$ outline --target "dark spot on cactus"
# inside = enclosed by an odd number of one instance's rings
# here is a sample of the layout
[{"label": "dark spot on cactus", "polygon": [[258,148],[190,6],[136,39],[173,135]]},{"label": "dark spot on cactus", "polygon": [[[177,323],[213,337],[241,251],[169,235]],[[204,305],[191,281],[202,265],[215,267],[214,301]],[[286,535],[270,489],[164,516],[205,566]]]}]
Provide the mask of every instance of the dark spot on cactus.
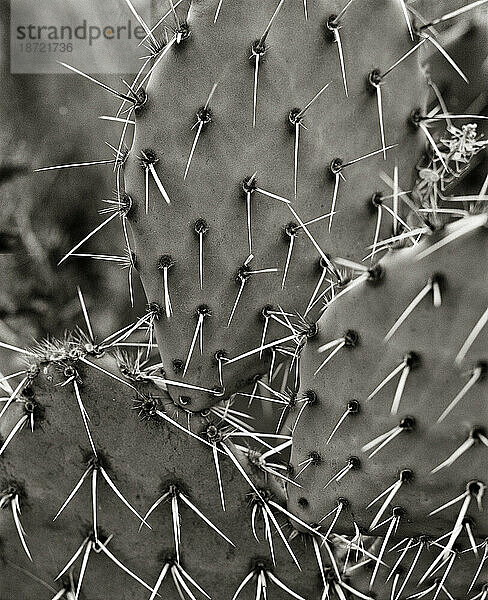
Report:
[{"label": "dark spot on cactus", "polygon": [[294,466],[290,463],[287,466],[287,475],[290,479],[291,478],[294,476],[295,472],[296,471]]},{"label": "dark spot on cactus", "polygon": [[441,293],[445,292],[447,284],[447,280],[444,274],[440,273],[435,273],[430,277],[432,285],[436,284],[439,288],[441,292]]},{"label": "dark spot on cactus", "polygon": [[399,574],[400,577],[404,576],[408,571],[400,565],[395,569],[395,574]]},{"label": "dark spot on cactus", "polygon": [[313,451],[309,453],[308,457],[311,462],[312,465],[317,466],[322,463],[322,459],[320,454],[316,451]]},{"label": "dark spot on cactus", "polygon": [[87,452],[84,457],[84,462],[86,467],[92,467],[98,469],[101,465],[107,472],[111,468],[108,460],[104,454],[98,450],[98,455],[96,456]]},{"label": "dark spot on cactus", "polygon": [[251,60],[255,56],[260,56],[261,59],[267,51],[267,47],[265,43],[265,42],[260,39],[252,43],[251,48],[251,55],[252,53]]},{"label": "dark spot on cactus", "polygon": [[69,365],[65,367],[63,373],[66,378],[78,378],[78,374],[76,370],[73,366]]},{"label": "dark spot on cactus", "polygon": [[395,506],[392,510],[392,516],[394,517],[398,517],[403,518],[406,516],[407,512],[403,507],[399,506]]},{"label": "dark spot on cactus", "polygon": [[373,89],[375,92],[377,87],[381,84],[383,79],[381,73],[378,69],[374,69],[368,74],[367,81],[370,89]]},{"label": "dark spot on cactus", "polygon": [[305,509],[309,507],[309,501],[304,497],[299,497],[297,501],[298,505],[303,509]]},{"label": "dark spot on cactus", "polygon": [[248,378],[248,383],[255,385],[265,377],[265,374],[263,373],[256,373]]},{"label": "dark spot on cactus", "polygon": [[385,275],[385,271],[384,267],[380,264],[376,264],[368,270],[368,275],[367,282],[372,285],[377,285],[383,281]]},{"label": "dark spot on cactus", "polygon": [[213,424],[209,424],[205,430],[205,433],[209,441],[213,443],[216,443],[222,440],[222,435],[219,429],[216,425]]},{"label": "dark spot on cactus", "polygon": [[24,410],[26,414],[33,418],[35,423],[42,422],[45,418],[45,408],[40,404],[32,399],[28,400],[24,404]]},{"label": "dark spot on cactus", "polygon": [[35,396],[35,392],[34,388],[30,385],[28,385],[24,387],[22,391],[22,396],[27,399],[33,399]]},{"label": "dark spot on cactus", "polygon": [[377,212],[377,208],[383,204],[383,194],[384,193],[376,191],[372,196],[370,202],[368,202],[368,206],[371,208],[371,212],[374,214],[378,213]]},{"label": "dark spot on cactus", "polygon": [[172,364],[173,372],[177,375],[183,372],[184,366],[184,361],[183,361],[179,359],[173,359]]},{"label": "dark spot on cactus", "polygon": [[132,210],[134,205],[132,197],[129,194],[125,193],[121,196],[120,203],[120,208],[119,210],[121,214],[127,218],[130,218]]},{"label": "dark spot on cactus", "polygon": [[335,42],[335,37],[334,33],[339,27],[341,23],[337,20],[338,16],[337,14],[332,14],[326,19],[324,29],[325,37],[328,42]]},{"label": "dark spot on cactus", "polygon": [[[0,493],[0,497],[11,496],[17,495],[25,502],[27,496],[24,484],[16,480],[11,479],[2,481],[1,489]],[[6,506],[2,507],[6,509]]]},{"label": "dark spot on cactus", "polygon": [[421,364],[421,358],[419,354],[415,352],[412,351],[405,355],[404,359],[406,364],[410,369],[414,369],[419,367]]},{"label": "dark spot on cactus", "polygon": [[134,107],[136,111],[136,113],[138,113],[142,112],[142,107],[146,104],[148,97],[146,92],[144,88],[142,86],[136,93],[136,101]]},{"label": "dark spot on cactus", "polygon": [[217,385],[212,388],[212,392],[209,394],[215,397],[223,397],[225,394],[225,387],[218,385]]},{"label": "dark spot on cactus", "polygon": [[357,399],[353,399],[349,401],[348,401],[346,409],[349,414],[359,414],[360,410],[360,403]]},{"label": "dark spot on cactus", "polygon": [[173,267],[175,263],[173,259],[170,255],[163,255],[159,258],[158,263],[158,269],[162,270],[167,269]]},{"label": "dark spot on cactus", "polygon": [[313,390],[308,390],[303,393],[303,399],[308,403],[306,404],[312,405],[316,404],[319,402],[317,393]]},{"label": "dark spot on cactus", "polygon": [[400,471],[399,478],[402,483],[411,483],[414,479],[414,472],[410,469],[402,469],[404,470]]},{"label": "dark spot on cactus", "polygon": [[411,24],[413,33],[417,36],[421,36],[420,35],[423,30],[424,26],[425,23],[419,21],[417,17],[412,17],[411,20]]},{"label": "dark spot on cactus", "polygon": [[257,503],[261,504],[269,502],[273,497],[271,491],[266,488],[257,488],[258,493],[254,492],[249,493],[248,495],[250,499],[250,504],[252,505]]},{"label": "dark spot on cactus", "polygon": [[263,570],[268,571],[272,570],[272,568],[269,562],[266,558],[257,556],[250,559],[250,571],[261,571]]},{"label": "dark spot on cactus", "polygon": [[207,234],[209,228],[207,222],[203,219],[199,219],[195,222],[194,229],[197,235]]},{"label": "dark spot on cactus", "polygon": [[291,392],[288,399],[287,408],[290,412],[294,410],[297,406],[297,395],[295,392]]},{"label": "dark spot on cactus", "polygon": [[209,108],[203,107],[201,107],[197,112],[196,114],[198,121],[204,125],[206,125],[212,121],[213,120],[213,116],[212,112]]},{"label": "dark spot on cactus", "polygon": [[151,165],[153,165],[158,162],[158,159],[156,154],[153,150],[149,149],[145,149],[141,151],[140,163],[142,168],[146,169]]},{"label": "dark spot on cactus", "polygon": [[336,157],[330,162],[329,167],[329,175],[334,179],[337,174],[341,172],[344,163],[343,159]]},{"label": "dark spot on cactus", "polygon": [[481,441],[480,436],[486,437],[486,431],[484,427],[475,426],[470,430],[469,437],[477,441]]},{"label": "dark spot on cactus", "polygon": [[285,226],[283,231],[285,239],[287,240],[292,237],[296,236],[298,233],[300,228],[299,227],[296,223],[292,222],[290,222]]},{"label": "dark spot on cactus", "polygon": [[179,396],[178,400],[179,404],[183,406],[187,406],[191,404],[192,400],[191,401],[191,397],[187,396]]},{"label": "dark spot on cactus", "polygon": [[[318,268],[318,269],[321,273],[323,270],[328,268],[328,265],[324,257],[320,257],[317,262]],[[331,256],[328,254],[326,254],[327,259],[331,260]]]},{"label": "dark spot on cactus", "polygon": [[409,416],[402,418],[399,424],[400,429],[401,428],[406,432],[411,432],[415,429],[416,425],[416,421],[414,417],[410,416]]},{"label": "dark spot on cactus", "polygon": [[221,349],[214,353],[214,359],[216,363],[217,364],[218,364],[222,361],[228,358],[228,354],[225,350]]},{"label": "dark spot on cactus", "polygon": [[179,26],[175,31],[176,43],[178,45],[189,38],[191,33],[189,26],[187,22],[182,22]]},{"label": "dark spot on cactus", "polygon": [[307,329],[305,329],[305,334],[308,339],[311,339],[319,334],[319,326],[317,322],[313,322],[315,323],[308,323],[307,325]]},{"label": "dark spot on cactus", "polygon": [[160,486],[160,490],[161,494],[167,493],[171,496],[176,496],[182,492],[185,496],[190,496],[189,492],[186,487],[185,483],[181,480],[173,477],[162,482]]},{"label": "dark spot on cactus", "polygon": [[476,362],[476,367],[474,368],[480,369],[480,380],[485,379],[488,373],[488,361],[483,360]]},{"label": "dark spot on cactus", "polygon": [[300,123],[301,123],[302,119],[303,118],[298,115],[300,115],[301,109],[297,108],[294,108],[289,112],[288,117],[288,124],[292,126],[291,129],[294,133],[295,129],[295,126]]},{"label": "dark spot on cactus", "polygon": [[156,320],[159,320],[160,318],[164,313],[164,308],[159,304],[155,302],[152,302],[146,305],[146,312],[153,315]]},{"label": "dark spot on cactus", "polygon": [[361,460],[356,456],[350,456],[347,462],[348,466],[350,466],[352,470],[359,470],[361,467]]},{"label": "dark spot on cactus", "polygon": [[338,506],[342,505],[342,510],[346,510],[350,508],[350,503],[348,499],[343,497],[339,497],[336,501],[336,506]]},{"label": "dark spot on cactus", "polygon": [[140,399],[138,396],[133,402],[133,409],[136,410],[141,421],[152,420],[159,420],[159,416],[158,416],[156,411],[162,409],[159,399],[151,395],[141,397]]},{"label": "dark spot on cactus", "polygon": [[246,265],[242,265],[237,271],[235,278],[235,281],[240,284],[243,282],[248,280],[252,273],[250,268]]},{"label": "dark spot on cactus", "polygon": [[420,108],[415,108],[417,109],[412,110],[409,117],[408,121],[409,127],[415,131],[419,130],[419,124],[421,123],[422,119],[422,112]]},{"label": "dark spot on cactus", "polygon": [[470,527],[474,527],[476,524],[476,522],[474,518],[470,516],[467,516],[463,519],[462,524],[464,526],[469,525]]},{"label": "dark spot on cactus", "polygon": [[203,304],[199,305],[196,312],[196,316],[198,317],[202,316],[204,318],[211,317],[212,315],[212,311],[207,305]]},{"label": "dark spot on cactus", "polygon": [[105,544],[108,541],[109,537],[107,534],[102,531],[100,527],[97,528],[97,537],[95,536],[92,525],[90,528],[84,526],[82,536],[85,539],[87,539],[95,544],[98,542],[101,544]]},{"label": "dark spot on cactus", "polygon": [[261,310],[260,312],[261,320],[265,320],[269,318],[270,318],[271,314],[275,309],[272,305],[265,305]]},{"label": "dark spot on cactus", "polygon": [[257,186],[256,177],[253,175],[244,179],[242,183],[242,188],[246,194],[248,193],[252,193],[256,190]]},{"label": "dark spot on cactus", "polygon": [[166,564],[173,565],[177,563],[177,559],[175,553],[174,555],[174,550],[170,549],[166,549],[164,550],[163,550],[159,553],[157,558],[160,564]]},{"label": "dark spot on cactus", "polygon": [[358,333],[356,331],[352,330],[348,330],[344,335],[344,347],[349,348],[349,349],[354,348],[358,346],[360,341],[360,337]]}]

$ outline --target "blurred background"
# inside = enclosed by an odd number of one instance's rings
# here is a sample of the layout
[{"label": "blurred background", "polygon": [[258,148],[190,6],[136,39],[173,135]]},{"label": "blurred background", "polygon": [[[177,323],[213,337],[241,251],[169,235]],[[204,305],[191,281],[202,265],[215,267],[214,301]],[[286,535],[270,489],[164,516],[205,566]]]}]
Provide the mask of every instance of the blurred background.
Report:
[{"label": "blurred background", "polygon": [[[74,257],[58,267],[57,263],[71,248],[106,217],[97,212],[103,208],[103,200],[113,198],[114,175],[111,164],[34,173],[35,168],[47,166],[112,158],[112,152],[105,142],[118,146],[122,124],[98,119],[102,115],[113,115],[120,103],[115,97],[74,73],[44,74],[10,74],[10,1],[0,0],[0,64],[2,85],[0,91],[0,340],[23,347],[49,334],[60,336],[64,331],[82,322],[76,287],[80,286],[84,294],[94,329],[100,339],[123,324],[130,322],[144,310],[144,300],[136,277],[134,278],[136,303],[134,311],[130,306],[126,271],[110,263]],[[93,237],[80,251],[98,254],[123,255],[125,249],[119,220],[115,219],[100,234]],[[138,64],[134,56],[143,54],[134,41],[119,57],[118,74],[104,74],[95,76],[116,89],[123,89],[122,78],[131,80],[135,74],[123,70]],[[0,352],[1,371],[8,371],[6,364],[12,353]],[[131,18],[131,13],[123,0],[119,7]],[[95,64],[92,73],[104,69]],[[65,61],[76,66],[68,56]]]}]

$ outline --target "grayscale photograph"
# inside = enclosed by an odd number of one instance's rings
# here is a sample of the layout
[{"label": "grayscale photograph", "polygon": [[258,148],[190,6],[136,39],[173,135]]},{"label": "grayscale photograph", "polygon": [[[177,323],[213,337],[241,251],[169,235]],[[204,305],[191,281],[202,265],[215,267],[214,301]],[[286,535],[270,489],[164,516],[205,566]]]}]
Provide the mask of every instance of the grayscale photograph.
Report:
[{"label": "grayscale photograph", "polygon": [[0,0],[1,52],[0,139],[0,600],[488,600],[488,0]]}]

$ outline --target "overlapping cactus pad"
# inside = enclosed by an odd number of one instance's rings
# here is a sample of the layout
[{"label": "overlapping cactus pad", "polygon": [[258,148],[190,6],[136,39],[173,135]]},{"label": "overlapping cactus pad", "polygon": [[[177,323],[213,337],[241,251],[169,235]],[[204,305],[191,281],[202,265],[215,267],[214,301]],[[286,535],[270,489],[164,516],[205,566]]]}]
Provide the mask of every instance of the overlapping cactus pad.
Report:
[{"label": "overlapping cactus pad", "polygon": [[[488,531],[483,501],[486,488],[487,414],[486,362],[487,334],[482,328],[488,307],[486,260],[487,244],[486,215],[477,215],[447,227],[445,232],[435,233],[415,247],[399,251],[379,262],[373,273],[359,278],[327,310],[319,322],[320,334],[308,344],[302,355],[302,394],[316,389],[319,402],[305,410],[294,428],[292,462],[303,489],[289,488],[289,506],[301,519],[352,532],[357,529],[403,539],[413,548],[415,540],[442,541],[433,568],[448,564],[450,557],[482,542]],[[404,557],[402,566],[408,565],[412,551]]]},{"label": "overlapping cactus pad", "polygon": [[[260,538],[266,535],[262,527],[264,509],[253,498],[263,494],[277,506],[267,506],[267,523],[274,532],[288,519],[279,509],[283,502],[283,486],[266,483],[265,472],[251,465],[233,443],[217,415],[193,415],[174,405],[165,391],[157,387],[158,371],[141,369],[136,360],[91,353],[73,337],[63,343],[52,342],[30,357],[22,392],[2,416],[1,530],[2,556],[0,598],[45,598],[60,592],[59,598],[74,598],[81,588],[80,598],[103,599],[111,596],[123,599],[150,597],[159,580],[162,568],[169,564],[159,595],[172,598],[186,585],[198,598],[206,596],[199,587],[216,597],[231,597],[250,570],[261,562],[287,587],[313,590],[318,582],[314,567],[312,547],[307,551],[302,539],[292,543],[303,571],[299,572],[281,539],[274,540],[278,568],[274,569],[265,543],[258,544],[252,534],[251,519],[255,519]],[[240,474],[233,460],[253,483],[255,492]],[[223,489],[223,511],[219,489]]]},{"label": "overlapping cactus pad", "polygon": [[[414,110],[424,114],[427,86],[419,62],[423,37],[411,39],[400,2],[382,1],[354,3],[339,17],[344,6],[338,2],[311,2],[306,21],[302,2],[224,2],[193,2],[184,32],[165,47],[146,87],[147,101],[136,113],[135,140],[125,168],[125,188],[134,203],[128,217],[135,235],[137,266],[149,300],[166,307],[156,327],[164,361],[170,370],[173,361],[183,361],[183,370],[174,375],[207,388],[222,385],[229,396],[264,369],[260,352],[231,365],[227,361],[261,345],[263,325],[270,324],[264,343],[290,333],[272,318],[281,306],[304,315],[323,271],[335,279],[338,275],[326,255],[362,260],[375,236],[376,214],[370,198],[382,184],[381,171],[393,176],[395,160],[400,167],[400,186],[411,189],[424,138],[409,120]],[[190,409],[197,410],[216,402],[215,396],[192,393]],[[195,328],[201,326],[204,337],[203,353],[190,351]],[[216,352],[223,350],[223,380],[219,382],[219,359]],[[393,220],[389,214],[382,226],[383,233],[390,233]],[[318,304],[306,314],[311,323],[317,316]],[[378,96],[382,102],[380,128]],[[344,61],[344,80],[341,73],[341,55]],[[176,400],[178,392],[169,387]]]},{"label": "overlapping cactus pad", "polygon": [[[82,289],[77,290],[84,327],[25,349],[2,339],[0,349],[12,351],[14,370],[0,377],[0,600],[212,599],[383,600],[488,599],[488,526],[486,504],[488,441],[488,280],[487,177],[482,173],[486,142],[483,136],[485,89],[481,75],[460,100],[459,82],[484,68],[486,30],[479,18],[469,45],[477,55],[458,58],[466,29],[447,26],[470,18],[486,1],[433,3],[398,0],[186,0],[159,7],[156,23],[146,25],[130,0],[124,2],[147,33],[144,43],[149,53],[134,81],[121,92],[70,65],[65,66],[122,101],[110,119],[122,132],[112,145],[115,191],[102,222],[59,261],[89,257],[126,268],[132,306],[138,293],[132,275],[139,274],[147,301],[146,313],[102,340],[95,336]],[[126,247],[118,255],[90,253],[83,245],[118,218]],[[70,165],[39,168],[48,172]]]}]

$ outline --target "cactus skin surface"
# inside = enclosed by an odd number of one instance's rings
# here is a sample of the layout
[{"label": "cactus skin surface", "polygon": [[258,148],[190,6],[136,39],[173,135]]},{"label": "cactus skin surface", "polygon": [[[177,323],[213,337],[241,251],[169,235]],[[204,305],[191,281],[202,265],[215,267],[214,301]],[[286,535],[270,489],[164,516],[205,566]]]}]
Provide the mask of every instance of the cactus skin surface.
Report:
[{"label": "cactus skin surface", "polygon": [[[457,530],[453,541],[469,548],[469,532],[481,542],[488,534],[486,512],[481,510],[486,483],[486,365],[487,331],[483,328],[472,341],[470,335],[487,308],[486,280],[487,234],[485,215],[477,215],[433,233],[413,248],[393,251],[378,264],[375,281],[365,278],[327,308],[319,322],[320,334],[305,346],[302,358],[301,393],[316,389],[319,401],[305,410],[293,431],[292,465],[296,469],[313,452],[321,457],[297,478],[304,488],[289,487],[289,508],[305,521],[317,523],[342,500],[344,506],[332,530],[342,533],[353,532],[355,524],[364,531],[385,535],[394,515],[400,516],[397,528],[391,533],[390,540],[425,537],[432,540],[448,534],[443,544],[452,539],[448,533]],[[319,354],[318,349],[329,341],[343,337],[345,332],[356,332],[355,345],[344,348],[317,372],[331,350]],[[382,440],[378,437],[400,425],[406,426],[376,453]],[[400,324],[399,319],[423,289],[423,297]],[[351,462],[353,467],[337,482],[334,477]],[[387,504],[383,506],[396,482],[402,482]],[[335,426],[347,411],[347,416],[330,439]],[[457,497],[457,501],[440,511],[435,511]],[[461,526],[457,529],[456,522],[462,507]],[[438,282],[438,290],[432,291],[431,282]],[[331,516],[321,524],[328,526]],[[294,427],[293,416],[288,425]]]},{"label": "cactus skin surface", "polygon": [[[0,572],[0,595],[2,599],[52,598],[34,576],[60,590],[64,579],[54,583],[55,578],[93,528],[90,476],[55,522],[54,517],[77,483],[93,457],[72,384],[61,386],[76,370],[83,404],[90,418],[89,425],[101,464],[124,497],[142,516],[170,485],[177,485],[203,514],[237,546],[230,545],[180,500],[181,538],[181,565],[213,598],[230,598],[256,561],[262,560],[272,568],[266,542],[257,543],[252,534],[249,485],[239,474],[229,458],[222,454],[220,461],[226,509],[222,511],[211,448],[151,412],[154,405],[177,423],[206,439],[204,432],[214,420],[208,416],[187,413],[173,404],[168,394],[149,381],[125,379],[114,358],[108,354],[100,358],[82,354],[89,362],[134,386],[139,393],[85,363],[75,360],[31,361],[40,368],[19,397],[2,418],[0,433],[3,442],[25,411],[26,402],[36,406],[34,433],[27,426],[12,439],[1,459],[2,492],[12,487],[21,491],[22,524],[26,532],[25,539],[34,562],[30,562],[23,549],[8,505],[0,514],[2,550]],[[170,502],[163,502],[147,520],[153,529],[138,530],[140,523],[99,474],[97,487],[99,536],[114,536],[107,548],[128,568],[153,588],[166,557],[175,556]],[[92,551],[83,583],[81,597],[97,600],[113,596],[124,600],[149,597],[150,593],[103,554]],[[297,585],[311,594],[318,583],[310,553],[303,540],[297,538],[292,544],[304,570],[300,573],[281,542],[276,540],[276,575],[294,590]],[[283,486],[264,481],[263,472],[251,466],[228,439],[229,444],[259,489],[269,489],[275,499],[283,503]],[[165,598],[179,598],[170,576],[160,589]],[[81,562],[81,556],[72,569],[77,584]],[[276,517],[282,526],[287,518],[277,513]],[[141,408],[147,401],[152,408]],[[262,534],[259,518],[257,531]]]},{"label": "cactus skin surface", "polygon": [[[337,46],[326,22],[343,8],[339,2],[311,3],[309,21],[305,21],[301,2],[285,2],[272,24],[258,72],[256,125],[253,129],[253,89],[254,61],[249,59],[253,42],[262,36],[278,2],[224,2],[216,24],[213,19],[219,2],[193,2],[188,18],[189,37],[168,49],[153,71],[147,87],[147,102],[136,114],[136,136],[124,170],[125,188],[134,204],[128,216],[136,241],[137,267],[149,301],[164,305],[162,256],[172,258],[167,274],[173,316],[160,318],[155,327],[168,373],[174,360],[185,361],[196,326],[198,306],[208,306],[212,315],[204,320],[204,351],[195,350],[184,380],[208,388],[220,385],[215,352],[224,349],[230,359],[260,345],[263,326],[262,309],[267,306],[304,314],[322,271],[319,253],[302,228],[298,230],[283,290],[281,286],[290,240],[285,227],[300,224],[285,203],[256,191],[251,194],[252,261],[249,270],[278,269],[272,273],[249,274],[230,326],[228,321],[242,281],[238,272],[250,254],[246,216],[246,195],[241,183],[256,172],[256,187],[290,200],[292,208],[304,223],[330,212],[335,182],[328,165],[338,157],[345,163],[382,148],[376,92],[367,79],[373,70],[385,71],[413,47],[399,1],[383,0],[352,5],[341,20],[340,32],[345,55],[349,98],[345,97]],[[381,86],[386,145],[398,144],[386,152],[387,162],[381,153],[345,168],[330,232],[327,218],[308,227],[324,254],[361,261],[375,236],[376,214],[370,198],[383,184],[379,176],[382,171],[391,174],[396,160],[399,165],[400,185],[409,190],[425,139],[408,122],[413,109],[424,110],[427,88],[419,61],[420,47],[389,74]],[[240,390],[256,375],[266,371],[271,357],[268,350],[261,362],[258,355],[223,367],[226,396]],[[297,198],[294,198],[294,158],[295,128],[288,117],[294,108],[303,109],[329,81],[330,85],[309,108],[300,127]],[[149,182],[149,208],[145,213],[145,172],[140,158],[152,152],[153,165],[172,203],[167,206],[151,176]],[[185,170],[200,119],[196,114],[204,106],[215,83],[215,89],[186,179]],[[194,225],[203,218],[209,228],[203,238],[203,290],[199,281],[199,239]],[[199,410],[215,403],[219,398],[193,392],[189,410]],[[271,320],[266,341],[284,338],[291,333]],[[385,216],[381,235],[388,235],[393,223]],[[312,323],[316,319],[318,305],[306,317]],[[170,387],[173,400],[180,394]],[[182,372],[173,375],[182,381]]]},{"label": "cactus skin surface", "polygon": [[[37,352],[37,359],[29,361],[31,378],[16,402],[10,406],[3,418],[0,433],[3,442],[27,409],[34,407],[34,431],[24,427],[12,440],[2,456],[2,497],[13,490],[20,493],[24,539],[35,562],[29,562],[7,505],[2,512],[1,529],[0,598],[51,598],[55,591],[67,590],[62,599],[71,600],[70,590],[79,583],[81,557],[74,563],[71,574],[55,582],[55,577],[93,530],[93,509],[89,476],[56,521],[52,520],[93,458],[72,384],[65,382],[76,374],[83,405],[90,417],[89,426],[101,465],[124,498],[141,516],[173,484],[237,547],[231,545],[180,500],[180,565],[213,598],[231,598],[251,571],[264,572],[273,598],[290,598],[289,592],[275,585],[272,575],[301,598],[319,597],[326,590],[340,598],[342,593],[358,597],[387,599],[391,585],[380,580],[369,586],[373,562],[359,552],[357,565],[353,554],[361,546],[372,556],[377,555],[382,539],[363,536],[360,546],[348,547],[346,539],[333,533],[326,542],[335,562],[317,539],[321,560],[318,566],[310,533],[299,534],[284,514],[275,510],[275,516],[285,533],[294,532],[288,544],[302,567],[299,571],[276,533],[274,543],[275,567],[272,563],[261,520],[255,521],[260,543],[252,536],[251,521],[254,495],[249,482],[264,496],[281,505],[285,499],[282,486],[226,440],[250,480],[246,480],[226,456],[220,462],[226,509],[222,512],[211,448],[174,426],[174,422],[187,427],[203,440],[210,425],[220,426],[207,415],[185,412],[151,379],[109,353],[98,357],[74,343],[57,345],[57,355]],[[149,586],[153,587],[165,562],[176,557],[170,502],[162,502],[147,520],[153,529],[139,528],[140,523],[99,474],[97,489],[97,518],[100,540],[113,535],[106,547],[116,559]],[[100,600],[110,597],[132,600],[148,597],[150,593],[102,552],[91,552],[79,596]],[[450,592],[461,596],[466,584],[466,573],[475,573],[479,561],[471,554],[459,554],[463,569],[454,569],[447,583]],[[433,560],[433,550],[426,544],[413,571],[419,578]],[[436,578],[429,578],[421,588],[413,576],[405,582],[403,597],[431,587]],[[166,579],[159,591],[165,598],[180,598],[171,578]],[[242,590],[240,598],[255,598],[256,574]],[[396,585],[403,584],[406,568],[395,569]],[[173,424],[152,414],[156,408],[172,419]],[[417,550],[415,544],[406,556],[409,562]],[[197,598],[205,597],[199,592],[192,590]],[[126,385],[106,374],[120,378]]]},{"label": "cactus skin surface", "polygon": [[[471,127],[459,130],[468,147],[461,159],[446,150],[452,139],[424,117],[435,102],[423,69],[426,64],[454,110],[481,109],[485,92],[481,77],[463,98],[458,78],[432,50],[411,14],[411,39],[402,0],[353,1],[336,24],[344,2],[194,0],[184,1],[169,15],[164,44],[153,56],[151,74],[131,114],[137,124],[130,150],[116,163],[118,215],[129,224],[136,243],[124,266],[138,270],[148,301],[147,317],[136,321],[130,332],[156,331],[162,362],[148,367],[152,344],[135,355],[113,350],[130,337],[121,330],[105,348],[79,332],[26,349],[20,378],[0,380],[0,600],[90,600],[150,598],[197,599],[402,600],[409,598],[488,598],[488,525],[483,505],[486,480],[487,425],[486,220],[481,201],[466,200],[455,224],[449,211],[453,186],[427,186],[428,179],[460,165],[455,181],[470,171],[469,161],[485,147]],[[380,261],[364,259],[376,242],[417,225],[420,217],[424,239],[409,249],[393,250]],[[484,68],[479,54],[474,62],[462,54],[466,40],[475,53],[487,35],[479,20],[469,41],[455,35],[449,49],[471,76]],[[410,204],[400,202],[397,227],[386,209],[377,220],[397,165],[399,191],[413,189]],[[300,131],[296,198],[294,187],[295,131]],[[346,96],[338,42],[340,34],[347,84]],[[379,99],[387,148],[383,161]],[[450,0],[437,5],[439,13],[457,8]],[[426,121],[436,139],[432,142],[419,125]],[[249,192],[252,245],[245,210]],[[330,283],[325,302],[311,302]],[[73,563],[62,578],[55,578],[74,555]],[[253,127],[253,87],[256,81],[256,113]],[[319,219],[335,205],[334,219]],[[442,172],[439,153],[450,163]],[[356,270],[364,274],[349,283]]]}]

